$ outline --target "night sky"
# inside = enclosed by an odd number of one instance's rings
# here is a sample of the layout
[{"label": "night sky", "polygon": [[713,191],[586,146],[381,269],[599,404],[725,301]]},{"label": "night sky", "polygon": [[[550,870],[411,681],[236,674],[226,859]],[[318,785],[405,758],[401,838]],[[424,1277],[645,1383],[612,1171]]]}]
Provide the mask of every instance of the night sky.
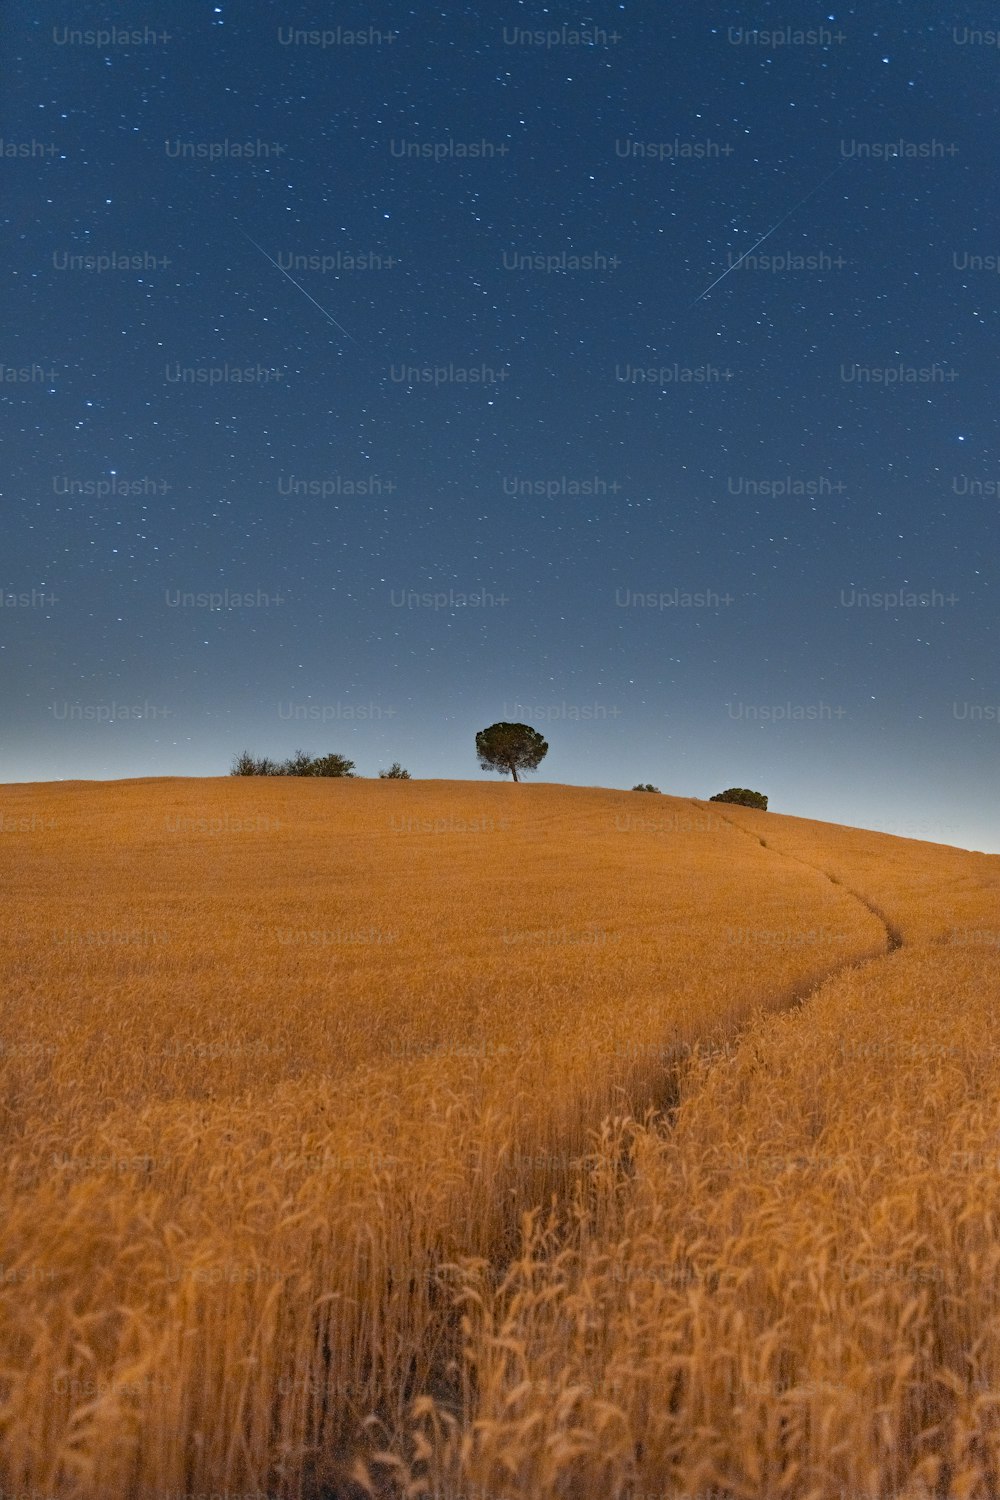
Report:
[{"label": "night sky", "polygon": [[536,779],[707,796],[735,784],[767,792],[772,810],[1000,851],[1000,687],[996,609],[1000,344],[997,167],[1000,65],[995,6],[876,0],[853,6],[605,3],[581,11],[537,5],[195,3],[119,7],[12,0],[3,19],[3,544],[0,571],[0,781],[227,774],[234,753],[344,752],[370,777],[398,758],[417,778],[479,778],[474,733],[501,718],[531,722],[551,744]]}]

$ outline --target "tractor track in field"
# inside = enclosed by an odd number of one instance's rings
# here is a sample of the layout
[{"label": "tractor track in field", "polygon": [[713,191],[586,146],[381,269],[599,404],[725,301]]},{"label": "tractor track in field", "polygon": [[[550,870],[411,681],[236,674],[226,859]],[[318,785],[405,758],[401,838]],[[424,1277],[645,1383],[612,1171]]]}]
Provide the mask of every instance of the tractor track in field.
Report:
[{"label": "tractor track in field", "polygon": [[[774,999],[764,1009],[765,1015],[777,1015],[801,1008],[839,974],[883,963],[909,942],[877,902],[828,869],[779,848],[760,835],[722,813],[714,803],[711,808],[724,821],[772,855],[818,874],[851,897],[878,921],[885,933],[885,951],[865,957],[846,958]],[[455,1420],[462,1421],[462,1393],[455,1367],[461,1358],[461,1307],[456,1305],[444,1312],[436,1339],[442,1353],[422,1391],[408,1390],[409,1399],[427,1393]],[[687,1054],[665,1063],[660,1077],[643,1098],[630,1099],[631,1119],[648,1123],[662,1137],[669,1138],[683,1094],[684,1077],[692,1054],[698,1050],[697,1044]],[[487,1281],[498,1289],[520,1258],[516,1248],[524,1208],[518,1208],[503,1236],[505,1250],[490,1264]],[[534,1215],[554,1212],[558,1221],[548,1236],[549,1252],[554,1255],[571,1243],[573,1228],[569,1197],[534,1207]],[[361,1492],[348,1482],[304,1490],[305,1500],[360,1500]],[[731,1036],[719,1050],[729,1054],[740,1046],[753,1022],[736,1025]],[[376,1485],[376,1500],[400,1500],[401,1492],[387,1476],[384,1487]],[[624,1150],[614,1167],[623,1180],[633,1177],[635,1168]],[[450,1266],[442,1262],[435,1270],[443,1289],[448,1287]],[[686,799],[701,814],[707,809],[695,798]],[[466,1388],[475,1392],[475,1376],[466,1379]],[[710,1060],[716,1049],[706,1042],[705,1053]],[[595,1134],[601,1122],[595,1122]]]},{"label": "tractor track in field", "polygon": [[[889,919],[881,908],[865,894],[848,885],[838,876],[822,867],[800,857],[781,850],[735,820],[718,811],[714,804],[712,810],[724,821],[741,833],[757,842],[761,847],[783,859],[789,860],[822,875],[832,884],[842,889],[856,900],[880,922],[885,930],[887,941],[886,954],[896,951],[904,945],[902,933]],[[701,813],[705,807],[695,799],[688,798],[692,805]],[[838,971],[835,967],[825,978],[830,978]]]},{"label": "tractor track in field", "polygon": [[[800,989],[794,989],[766,1008],[768,1013],[781,1014],[803,1006],[840,972],[880,963],[905,944],[901,932],[871,898],[847,885],[840,877],[818,865],[782,851],[723,813],[718,814],[725,822],[775,856],[786,859],[820,875],[852,897],[882,925],[885,933],[886,951],[867,958],[844,959],[820,975],[812,978]],[[412,1390],[407,1397],[431,1393],[442,1409],[461,1420],[461,1385],[455,1374],[456,1361],[461,1358],[460,1310],[457,1306],[446,1313],[437,1339],[444,1356],[421,1391]],[[639,1119],[647,1108],[654,1111],[654,1126],[664,1137],[670,1133],[681,1097],[686,1064],[684,1056],[665,1065],[659,1084],[645,1101],[633,1100],[634,1118]],[[310,1500],[352,1500],[360,1493],[348,1482],[342,1487],[337,1483],[306,1492]],[[490,1266],[489,1280],[498,1288],[518,1260],[518,1251],[513,1250]],[[572,1228],[568,1213],[563,1227],[551,1242],[556,1253],[562,1243],[568,1244]],[[511,1247],[517,1240],[522,1214],[520,1207],[504,1238]],[[724,1050],[739,1046],[750,1023],[738,1026]],[[631,1162],[623,1155],[616,1165],[623,1178],[633,1176]],[[399,1492],[388,1485],[376,1492],[386,1500],[395,1500]],[[442,1263],[436,1270],[443,1288],[448,1285],[448,1266]],[[568,1202],[539,1206],[535,1210],[555,1207],[560,1214],[570,1206]],[[705,810],[694,798],[687,799],[700,813]]]}]

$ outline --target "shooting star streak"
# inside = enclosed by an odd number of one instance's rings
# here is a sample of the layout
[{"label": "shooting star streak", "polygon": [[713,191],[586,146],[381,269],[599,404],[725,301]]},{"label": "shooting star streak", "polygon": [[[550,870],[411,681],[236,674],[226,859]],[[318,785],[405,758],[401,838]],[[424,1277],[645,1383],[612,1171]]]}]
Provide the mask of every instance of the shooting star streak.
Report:
[{"label": "shooting star streak", "polygon": [[845,165],[848,158],[845,157],[823,178],[778,221],[714,281],[689,305],[693,307],[700,301],[732,271],[738,268],[744,259],[751,254],[780,227]]},{"label": "shooting star streak", "polygon": [[249,242],[294,286],[312,303],[316,306],[333,325],[355,344],[359,343],[335,318],[292,277],[248,234],[240,227],[240,231]]}]

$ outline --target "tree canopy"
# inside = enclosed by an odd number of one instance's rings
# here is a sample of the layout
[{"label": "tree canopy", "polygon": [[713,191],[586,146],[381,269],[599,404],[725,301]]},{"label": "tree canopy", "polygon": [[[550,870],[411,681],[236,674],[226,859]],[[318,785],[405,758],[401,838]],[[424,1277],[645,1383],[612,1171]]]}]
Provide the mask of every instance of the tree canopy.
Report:
[{"label": "tree canopy", "polygon": [[530,726],[519,723],[498,722],[476,734],[476,747],[479,763],[485,769],[511,774],[515,782],[519,780],[518,770],[526,771],[535,770],[549,748],[543,737]]}]

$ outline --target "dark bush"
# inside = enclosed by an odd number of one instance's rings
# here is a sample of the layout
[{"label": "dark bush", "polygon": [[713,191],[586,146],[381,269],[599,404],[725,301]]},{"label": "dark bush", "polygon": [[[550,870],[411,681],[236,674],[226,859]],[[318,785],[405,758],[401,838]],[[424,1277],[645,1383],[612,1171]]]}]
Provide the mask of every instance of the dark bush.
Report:
[{"label": "dark bush", "polygon": [[255,757],[248,751],[242,751],[235,757],[230,774],[236,776],[258,776],[283,774],[279,764],[267,757]]},{"label": "dark bush", "polygon": [[255,757],[248,751],[241,752],[234,760],[230,774],[237,776],[297,776],[355,777],[354,762],[336,753],[314,758],[302,750],[296,750],[289,758],[279,763],[267,757]]},{"label": "dark bush", "polygon": [[715,802],[729,803],[763,810],[767,810],[768,804],[767,796],[755,791],[743,788],[731,788],[713,796],[708,800]]},{"label": "dark bush", "polygon": [[337,753],[330,753],[312,760],[309,770],[303,774],[320,777],[355,777],[354,762]]}]

